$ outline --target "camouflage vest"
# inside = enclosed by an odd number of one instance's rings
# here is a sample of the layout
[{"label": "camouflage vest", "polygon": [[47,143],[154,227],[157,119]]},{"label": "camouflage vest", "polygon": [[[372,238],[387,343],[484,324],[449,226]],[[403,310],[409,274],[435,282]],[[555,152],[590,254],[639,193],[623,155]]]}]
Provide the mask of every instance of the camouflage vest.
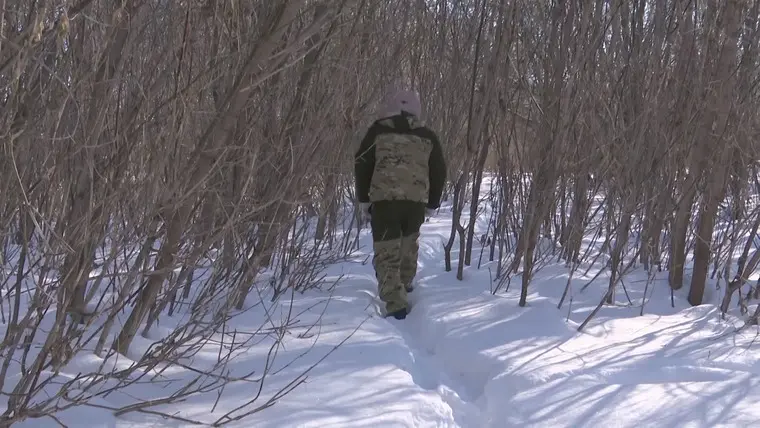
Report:
[{"label": "camouflage vest", "polygon": [[423,127],[415,117],[408,117],[409,130],[394,129],[393,119],[386,119],[378,122],[387,129],[375,137],[375,165],[369,191],[370,201],[393,200],[406,200],[427,203],[429,188],[429,159],[434,144],[420,132],[415,132]]}]

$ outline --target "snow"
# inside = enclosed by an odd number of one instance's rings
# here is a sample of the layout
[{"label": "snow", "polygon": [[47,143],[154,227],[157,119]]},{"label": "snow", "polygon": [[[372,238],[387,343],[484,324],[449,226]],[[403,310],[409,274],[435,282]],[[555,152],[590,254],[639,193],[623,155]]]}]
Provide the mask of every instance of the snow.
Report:
[{"label": "snow", "polygon": [[[413,308],[406,320],[382,319],[371,262],[371,242],[367,229],[363,232],[360,252],[352,259],[328,268],[327,279],[341,279],[333,289],[314,290],[267,305],[276,318],[290,318],[291,326],[284,335],[263,385],[253,380],[233,382],[225,387],[220,399],[217,391],[187,397],[183,402],[150,408],[185,420],[132,412],[116,417],[111,409],[168,395],[172,387],[198,375],[192,369],[175,367],[91,403],[57,413],[57,418],[67,426],[108,427],[189,427],[192,420],[211,425],[228,412],[250,402],[262,389],[258,400],[235,413],[224,427],[613,427],[760,427],[760,353],[754,342],[759,331],[755,327],[738,329],[742,321],[732,316],[723,321],[714,302],[722,297],[716,291],[710,303],[691,308],[685,298],[688,286],[676,293],[672,308],[666,272],[657,273],[645,296],[646,273],[639,269],[625,277],[626,292],[616,292],[616,305],[604,306],[582,332],[576,331],[606,292],[608,276],[586,266],[573,274],[570,293],[561,309],[556,308],[568,279],[568,268],[556,262],[542,268],[531,283],[527,307],[518,307],[520,276],[513,277],[509,289],[492,294],[495,261],[478,266],[479,247],[473,250],[473,264],[465,269],[463,282],[443,270],[443,242],[451,229],[450,216],[444,211],[423,225],[416,290],[410,295]],[[262,334],[261,343],[227,361],[225,372],[230,377],[262,372],[274,339]],[[254,307],[232,320],[229,331],[254,338],[262,323],[262,307]],[[72,377],[104,363],[91,353],[78,355],[61,373]],[[208,348],[197,353],[186,365],[197,370],[217,364],[218,349]],[[236,417],[264,404],[295,379],[297,387],[269,407],[236,421]],[[53,419],[34,419],[18,423],[18,427],[60,427]],[[150,341],[138,336],[128,358],[137,359],[150,345]],[[164,320],[157,332],[171,330]],[[113,364],[129,365],[124,356]],[[459,253],[454,248],[454,270]],[[638,314],[645,299],[644,315]]]}]

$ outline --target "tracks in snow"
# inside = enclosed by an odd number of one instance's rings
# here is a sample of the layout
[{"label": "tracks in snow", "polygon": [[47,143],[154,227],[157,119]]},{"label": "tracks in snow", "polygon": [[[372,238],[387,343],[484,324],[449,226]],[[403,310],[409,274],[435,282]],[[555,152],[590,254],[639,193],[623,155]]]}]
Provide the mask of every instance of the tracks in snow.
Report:
[{"label": "tracks in snow", "polygon": [[461,428],[484,427],[483,412],[477,403],[482,396],[485,385],[490,379],[478,377],[474,380],[469,376],[472,372],[471,368],[465,367],[478,362],[465,360],[458,361],[454,365],[450,360],[437,355],[437,343],[442,335],[436,331],[435,323],[425,318],[424,303],[420,302],[422,287],[418,287],[411,296],[414,308],[405,320],[388,319],[389,323],[398,331],[411,355],[412,363],[411,367],[400,367],[411,375],[415,384],[426,391],[435,391],[451,409],[454,422]]}]

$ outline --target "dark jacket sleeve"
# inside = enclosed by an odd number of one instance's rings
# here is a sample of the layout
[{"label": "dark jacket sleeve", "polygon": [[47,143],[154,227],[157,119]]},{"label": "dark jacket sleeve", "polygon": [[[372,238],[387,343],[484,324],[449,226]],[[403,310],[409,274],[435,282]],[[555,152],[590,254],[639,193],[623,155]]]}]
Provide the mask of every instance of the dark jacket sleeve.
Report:
[{"label": "dark jacket sleeve", "polygon": [[427,208],[436,209],[440,207],[441,199],[447,177],[447,168],[440,142],[437,136],[431,132],[432,135],[431,140],[433,147],[429,160],[429,191]]},{"label": "dark jacket sleeve", "polygon": [[369,191],[375,164],[375,138],[377,135],[377,127],[373,124],[368,130],[361,142],[359,148],[355,154],[354,159],[355,183],[358,202],[363,203],[370,202],[369,197]]}]

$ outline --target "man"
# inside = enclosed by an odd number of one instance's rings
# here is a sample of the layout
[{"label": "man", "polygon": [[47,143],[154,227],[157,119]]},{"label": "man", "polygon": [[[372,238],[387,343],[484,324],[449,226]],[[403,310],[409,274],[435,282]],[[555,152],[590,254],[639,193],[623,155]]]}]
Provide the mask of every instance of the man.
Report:
[{"label": "man", "polygon": [[381,117],[370,126],[355,155],[355,175],[357,196],[364,216],[369,216],[372,230],[374,252],[373,264],[378,282],[379,297],[385,304],[386,314],[397,319],[404,319],[408,313],[407,293],[412,291],[412,283],[417,271],[418,243],[420,229],[425,220],[425,216],[438,208],[446,179],[446,166],[439,140],[434,132],[422,124],[420,117],[421,107],[418,95],[411,91],[400,91],[391,96]]}]

